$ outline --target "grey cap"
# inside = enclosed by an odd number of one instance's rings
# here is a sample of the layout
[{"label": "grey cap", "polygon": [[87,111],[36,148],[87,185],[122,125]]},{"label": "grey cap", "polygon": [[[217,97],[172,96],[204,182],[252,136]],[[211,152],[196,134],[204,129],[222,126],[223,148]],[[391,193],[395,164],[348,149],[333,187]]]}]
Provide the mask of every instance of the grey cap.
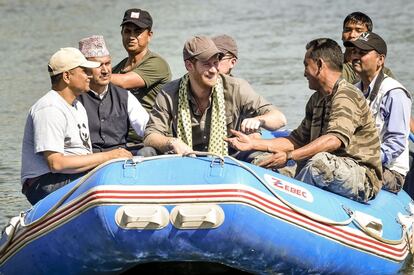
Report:
[{"label": "grey cap", "polygon": [[225,54],[229,53],[238,58],[238,50],[236,42],[233,38],[225,34],[221,35],[219,35],[212,38],[213,42],[216,44],[217,48]]},{"label": "grey cap", "polygon": [[201,61],[205,61],[209,60],[213,56],[218,54],[223,57],[223,53],[219,50],[215,44],[209,37],[205,36],[194,36],[185,42],[183,50],[183,60],[187,60],[191,58],[195,58]]}]

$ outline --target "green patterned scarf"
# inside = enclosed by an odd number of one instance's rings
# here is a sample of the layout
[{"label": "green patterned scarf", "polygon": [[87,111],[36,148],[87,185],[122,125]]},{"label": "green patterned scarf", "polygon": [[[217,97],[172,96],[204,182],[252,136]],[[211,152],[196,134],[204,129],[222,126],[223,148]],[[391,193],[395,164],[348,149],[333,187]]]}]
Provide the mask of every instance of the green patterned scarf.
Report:
[{"label": "green patterned scarf", "polygon": [[[217,84],[213,87],[212,96],[212,109],[210,131],[210,135],[208,151],[212,153],[218,154],[223,156],[228,155],[228,144],[222,139],[227,136],[227,131],[225,115],[224,92],[221,78],[218,76]],[[177,132],[178,138],[192,148],[192,135],[191,118],[188,94],[188,84],[189,76],[187,74],[182,77],[179,89],[178,116],[178,123]]]}]

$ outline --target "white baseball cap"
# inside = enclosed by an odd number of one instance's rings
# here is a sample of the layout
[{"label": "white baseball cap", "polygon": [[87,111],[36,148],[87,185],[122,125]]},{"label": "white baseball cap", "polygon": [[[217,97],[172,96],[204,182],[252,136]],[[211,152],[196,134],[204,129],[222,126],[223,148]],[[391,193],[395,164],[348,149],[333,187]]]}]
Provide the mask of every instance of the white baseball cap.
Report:
[{"label": "white baseball cap", "polygon": [[76,48],[70,47],[65,47],[67,48],[62,48],[54,54],[52,56],[49,61],[48,65],[49,73],[51,76],[59,74],[77,67],[96,68],[100,66],[100,62],[88,61],[82,53]]}]

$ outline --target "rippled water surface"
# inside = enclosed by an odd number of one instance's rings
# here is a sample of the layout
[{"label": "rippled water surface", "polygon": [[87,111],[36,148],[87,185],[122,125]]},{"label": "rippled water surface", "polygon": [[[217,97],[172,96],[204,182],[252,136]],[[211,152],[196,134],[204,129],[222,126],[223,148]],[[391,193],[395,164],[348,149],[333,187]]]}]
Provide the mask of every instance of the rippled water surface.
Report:
[{"label": "rippled water surface", "polygon": [[182,47],[186,39],[195,34],[215,35],[225,33],[234,37],[239,45],[239,61],[233,74],[248,80],[256,90],[283,111],[288,117],[289,128],[294,128],[301,120],[304,114],[304,106],[311,93],[303,76],[303,59],[305,43],[317,37],[330,37],[340,42],[343,18],[351,12],[359,10],[370,15],[374,22],[374,31],[380,34],[388,44],[388,54],[386,64],[410,91],[414,91],[414,72],[411,68],[414,63],[414,2],[401,0],[395,1],[341,1],[299,0],[295,1],[249,0],[226,1],[220,0],[192,1],[188,0],[168,1],[153,0],[131,1],[38,0],[34,1],[16,0],[12,1],[0,0],[0,96],[0,208],[0,224],[1,228],[11,217],[30,206],[20,192],[20,152],[25,119],[30,106],[51,88],[46,68],[49,57],[60,47],[77,46],[78,39],[95,34],[103,34],[115,63],[125,56],[120,37],[120,24],[124,10],[136,6],[150,11],[154,20],[154,35],[149,48],[165,57],[171,67],[175,79],[184,73],[182,58]]}]

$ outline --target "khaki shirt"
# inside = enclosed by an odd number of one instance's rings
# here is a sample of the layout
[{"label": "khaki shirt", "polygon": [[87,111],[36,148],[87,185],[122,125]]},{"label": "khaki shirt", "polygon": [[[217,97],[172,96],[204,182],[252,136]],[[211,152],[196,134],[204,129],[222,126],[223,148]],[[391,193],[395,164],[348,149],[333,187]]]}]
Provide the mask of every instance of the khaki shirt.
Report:
[{"label": "khaki shirt", "polygon": [[[163,85],[171,80],[171,74],[169,66],[167,62],[159,55],[148,50],[148,51],[136,68],[133,69],[133,72],[137,73],[145,82],[145,87],[133,89],[130,89],[131,93],[136,96],[139,101],[144,108],[149,112],[150,112],[154,103],[155,99],[157,95],[161,90]],[[128,58],[126,58],[123,60],[112,69],[113,73],[127,73],[122,69],[124,68]]]},{"label": "khaki shirt", "polygon": [[373,186],[374,195],[379,191],[382,185],[382,169],[380,153],[380,143],[377,129],[366,100],[360,91],[353,85],[342,79],[337,84],[337,89],[330,95],[326,95],[316,92],[310,98],[306,106],[306,115],[300,126],[291,133],[290,138],[301,147],[311,142],[321,136],[327,134],[335,135],[342,143],[341,147],[332,153],[341,157],[348,157],[353,159],[360,165],[366,168],[366,185],[369,181]]},{"label": "khaki shirt", "polygon": [[[226,115],[226,119],[228,134],[230,137],[230,129],[240,130],[241,123],[245,118],[249,118],[264,114],[276,108],[269,102],[255,92],[249,84],[244,80],[224,75],[220,75],[223,81]],[[177,79],[165,85],[157,97],[153,109],[150,114],[150,118],[145,131],[145,138],[152,133],[158,133],[165,136],[176,137],[177,133],[178,105],[178,92],[181,79]],[[192,126],[193,149],[199,151],[208,151],[209,138],[210,134],[211,110],[210,105],[203,114],[198,111],[197,103],[190,93],[189,97]]]}]

